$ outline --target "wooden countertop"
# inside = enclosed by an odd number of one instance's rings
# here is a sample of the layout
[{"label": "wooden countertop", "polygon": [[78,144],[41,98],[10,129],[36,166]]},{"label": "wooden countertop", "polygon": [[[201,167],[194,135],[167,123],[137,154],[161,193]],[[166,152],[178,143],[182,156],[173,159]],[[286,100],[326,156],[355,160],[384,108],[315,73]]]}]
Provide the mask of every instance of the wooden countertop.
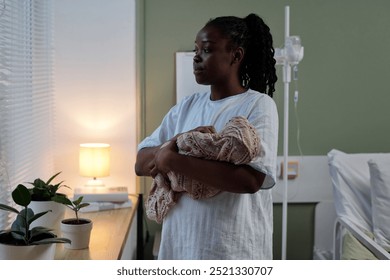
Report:
[{"label": "wooden countertop", "polygon": [[[130,228],[138,206],[138,195],[130,195],[129,198],[132,202],[132,207],[117,209],[83,213],[79,214],[83,218],[87,218],[93,220],[93,226],[90,241],[89,248],[78,250],[66,249],[63,244],[57,244],[55,259],[62,260],[111,260],[120,259],[125,245]],[[73,214],[70,209],[66,209],[65,218],[72,217]]]}]

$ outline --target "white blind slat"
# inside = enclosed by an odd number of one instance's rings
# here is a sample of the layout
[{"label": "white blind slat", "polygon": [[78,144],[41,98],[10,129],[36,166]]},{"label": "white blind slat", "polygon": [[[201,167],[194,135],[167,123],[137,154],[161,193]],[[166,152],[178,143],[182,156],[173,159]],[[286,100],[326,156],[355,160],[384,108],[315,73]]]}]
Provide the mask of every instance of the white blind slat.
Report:
[{"label": "white blind slat", "polygon": [[[10,192],[17,184],[31,181],[38,177],[48,178],[53,172],[53,103],[53,66],[52,1],[48,0],[5,0],[4,5],[0,7],[0,158],[6,172],[0,172],[0,200],[3,204],[9,200]],[[0,217],[0,228],[4,228],[4,219]],[[3,173],[7,174],[7,178],[3,177]]]}]

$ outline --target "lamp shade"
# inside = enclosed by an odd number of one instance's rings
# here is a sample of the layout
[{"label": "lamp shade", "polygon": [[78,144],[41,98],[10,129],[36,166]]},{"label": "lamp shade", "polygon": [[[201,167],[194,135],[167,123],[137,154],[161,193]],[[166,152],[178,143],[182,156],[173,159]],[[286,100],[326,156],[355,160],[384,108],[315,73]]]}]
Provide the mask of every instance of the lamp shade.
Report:
[{"label": "lamp shade", "polygon": [[102,143],[86,143],[84,144],[80,144],[79,161],[79,171],[81,176],[97,178],[98,177],[105,177],[110,175],[110,145]]}]

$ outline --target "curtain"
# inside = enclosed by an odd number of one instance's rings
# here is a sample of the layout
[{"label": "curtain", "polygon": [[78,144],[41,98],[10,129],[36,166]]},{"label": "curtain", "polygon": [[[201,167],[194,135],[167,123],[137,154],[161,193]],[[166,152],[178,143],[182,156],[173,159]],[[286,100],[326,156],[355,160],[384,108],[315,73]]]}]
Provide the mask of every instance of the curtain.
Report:
[{"label": "curtain", "polygon": [[[9,204],[10,192],[20,183],[30,182],[39,177],[48,178],[53,174],[54,120],[53,49],[53,9],[51,0],[0,0],[0,158],[0,202]],[[0,216],[0,229],[4,229],[4,224],[9,222]]]}]

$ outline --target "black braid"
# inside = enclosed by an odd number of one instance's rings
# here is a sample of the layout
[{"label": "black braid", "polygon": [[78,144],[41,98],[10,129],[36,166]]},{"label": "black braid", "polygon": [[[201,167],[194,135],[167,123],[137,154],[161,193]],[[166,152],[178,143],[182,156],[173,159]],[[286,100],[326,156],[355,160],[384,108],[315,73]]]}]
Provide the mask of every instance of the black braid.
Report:
[{"label": "black braid", "polygon": [[269,28],[260,17],[254,14],[250,14],[244,18],[240,18],[232,16],[219,17],[209,21],[205,26],[214,26],[220,29],[223,34],[231,40],[230,48],[242,47],[245,53],[240,70],[240,79],[243,86],[249,88],[265,93],[272,97],[275,90],[275,84],[277,80],[275,65],[276,61],[274,57],[273,39]]}]

